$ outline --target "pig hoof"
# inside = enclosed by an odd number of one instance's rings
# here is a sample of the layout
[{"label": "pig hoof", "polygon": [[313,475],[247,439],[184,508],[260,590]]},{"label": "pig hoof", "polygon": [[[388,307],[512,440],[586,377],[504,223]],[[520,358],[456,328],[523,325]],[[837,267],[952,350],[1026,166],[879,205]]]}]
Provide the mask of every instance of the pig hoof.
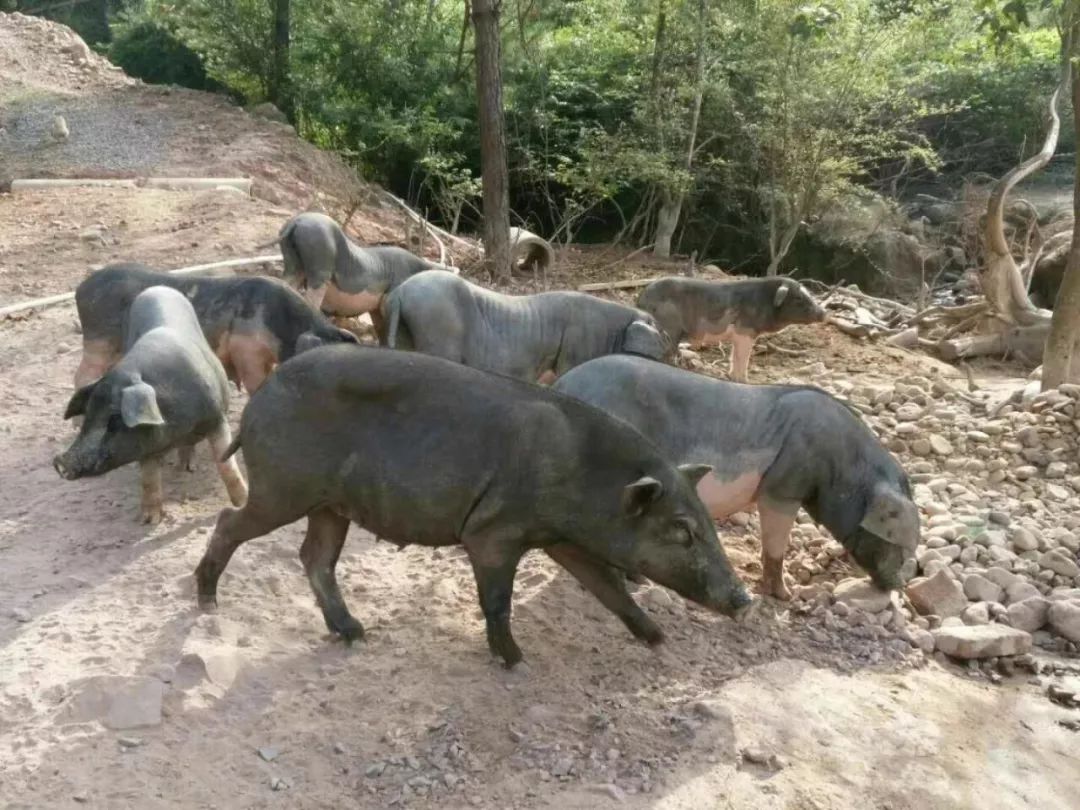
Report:
[{"label": "pig hoof", "polygon": [[781,581],[774,583],[768,588],[766,592],[773,597],[781,601],[791,601],[793,597],[792,593],[785,583],[781,579]]},{"label": "pig hoof", "polygon": [[363,641],[365,632],[361,623],[354,618],[350,616],[341,627],[334,628],[344,641],[347,646],[356,641]]},{"label": "pig hoof", "polygon": [[216,612],[217,608],[216,594],[205,594],[199,593],[197,599],[199,608],[203,611],[211,613]]},{"label": "pig hoof", "polygon": [[160,507],[149,507],[143,509],[141,513],[141,522],[146,525],[156,525],[160,523],[165,515],[164,510]]}]

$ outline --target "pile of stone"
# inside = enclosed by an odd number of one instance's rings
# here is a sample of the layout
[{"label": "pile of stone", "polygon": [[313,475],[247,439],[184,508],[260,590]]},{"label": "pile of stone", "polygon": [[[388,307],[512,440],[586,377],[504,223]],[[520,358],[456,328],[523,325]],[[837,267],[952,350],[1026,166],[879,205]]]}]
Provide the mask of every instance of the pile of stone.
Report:
[{"label": "pile of stone", "polygon": [[[961,660],[1021,655],[1035,647],[1073,655],[1080,651],[1080,472],[1080,386],[1070,385],[991,410],[987,401],[962,392],[944,381],[911,375],[883,388],[855,385],[844,379],[822,385],[850,403],[899,457],[910,475],[923,519],[923,537],[917,551],[919,574],[899,600],[873,591],[864,580],[811,584],[798,592],[805,599],[820,600],[822,585],[833,594],[828,607],[818,602],[828,621],[878,626],[928,653],[936,651]],[[840,547],[821,543],[813,527],[803,526],[802,543],[817,555],[808,560],[806,552],[788,567],[801,582],[810,582]]]}]

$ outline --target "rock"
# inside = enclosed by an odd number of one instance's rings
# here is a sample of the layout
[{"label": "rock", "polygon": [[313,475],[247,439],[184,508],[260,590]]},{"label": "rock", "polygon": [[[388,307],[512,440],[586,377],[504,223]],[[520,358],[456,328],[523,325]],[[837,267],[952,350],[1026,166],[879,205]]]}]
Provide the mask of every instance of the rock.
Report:
[{"label": "rock", "polygon": [[561,757],[555,762],[550,771],[552,776],[559,777],[569,776],[574,771],[574,761],[572,757]]},{"label": "rock", "polygon": [[1064,479],[1068,471],[1068,465],[1064,462],[1051,462],[1047,467],[1044,474],[1045,478],[1050,479]]},{"label": "rock", "polygon": [[837,584],[833,592],[835,601],[846,605],[851,608],[877,614],[890,606],[890,592],[880,590],[868,580],[859,578],[848,578]]},{"label": "rock", "polygon": [[910,445],[911,452],[917,456],[923,457],[930,456],[933,452],[932,446],[929,440],[924,438],[920,438],[912,441]]},{"label": "rock", "polygon": [[1038,474],[1038,468],[1032,465],[1023,465],[1013,469],[1013,474],[1018,480],[1023,481],[1028,480],[1034,477]]},{"label": "rock", "polygon": [[1017,525],[1013,530],[1011,534],[1011,540],[1015,549],[1019,552],[1037,550],[1039,547],[1039,540],[1029,529]]},{"label": "rock", "polygon": [[743,749],[741,755],[744,762],[765,766],[773,770],[781,770],[788,764],[786,759],[764,749],[756,746],[752,746]]},{"label": "rock", "polygon": [[962,611],[961,618],[965,625],[984,625],[989,623],[990,617],[988,603],[984,601],[980,601],[970,605]]},{"label": "rock", "polygon": [[1080,600],[1057,600],[1050,603],[1048,614],[1048,621],[1053,630],[1060,635],[1073,642],[1080,643]]},{"label": "rock", "polygon": [[126,749],[132,749],[140,746],[144,741],[140,738],[122,736],[117,739],[119,747]]},{"label": "rock", "polygon": [[1028,582],[1021,580],[1006,588],[1007,601],[1010,605],[1027,599],[1033,597],[1041,596],[1040,592],[1035,586]]},{"label": "rock", "polygon": [[943,435],[931,433],[928,437],[928,441],[933,452],[938,455],[945,456],[951,456],[953,452],[953,446]]},{"label": "rock", "polygon": [[923,416],[924,410],[923,408],[913,403],[907,403],[899,408],[894,415],[899,422],[915,422]]},{"label": "rock", "polygon": [[670,610],[674,605],[674,600],[666,590],[659,586],[654,586],[643,595],[642,602],[648,607],[654,609]]},{"label": "rock", "polygon": [[1042,568],[1050,570],[1057,574],[1070,578],[1074,578],[1080,575],[1080,566],[1072,559],[1068,553],[1060,549],[1054,549],[1043,554],[1039,559],[1039,564]]},{"label": "rock", "polygon": [[1005,592],[1001,586],[978,574],[970,574],[964,578],[963,585],[964,594],[972,601],[991,602],[1001,602]]},{"label": "rock", "polygon": [[31,614],[26,610],[22,608],[13,608],[10,613],[11,617],[16,621],[20,623],[26,623],[31,621]]},{"label": "rock", "polygon": [[385,770],[387,766],[387,762],[379,761],[380,762],[375,762],[367,766],[364,773],[366,778],[375,778],[381,775]]},{"label": "rock", "polygon": [[271,747],[262,747],[256,750],[260,758],[267,762],[272,762],[278,758],[280,753],[278,749]]},{"label": "rock", "polygon": [[74,686],[75,695],[66,708],[63,722],[78,723],[100,720],[108,729],[119,730],[155,726],[161,724],[164,685],[159,679],[147,677],[91,676]]},{"label": "rock", "polygon": [[285,779],[278,776],[273,776],[270,781],[270,787],[272,791],[283,791],[289,789],[292,785]]},{"label": "rock", "polygon": [[1013,627],[1031,633],[1041,629],[1047,623],[1048,617],[1049,601],[1040,596],[1032,596],[1028,598],[1010,605],[1007,610],[1009,624]]},{"label": "rock", "polygon": [[933,614],[941,617],[958,616],[967,605],[967,600],[959,584],[948,574],[946,569],[942,569],[930,577],[914,580],[906,587],[906,592],[916,609],[923,615]]},{"label": "rock", "polygon": [[1030,634],[1018,629],[996,624],[984,625],[953,625],[935,630],[934,634],[937,650],[955,658],[972,659],[1017,655],[1029,652],[1032,645],[1032,638]]},{"label": "rock", "polygon": [[911,644],[926,653],[931,653],[934,651],[935,643],[934,637],[932,632],[926,629],[916,627],[908,630],[908,637]]},{"label": "rock", "polygon": [[1045,487],[1045,496],[1053,500],[1060,501],[1068,501],[1072,494],[1069,490],[1062,486],[1057,484],[1048,483]]},{"label": "rock", "polygon": [[79,233],[79,239],[85,242],[102,245],[105,245],[104,233],[103,229],[97,226],[84,229]]},{"label": "rock", "polygon": [[616,785],[611,783],[593,785],[590,789],[594,792],[603,795],[617,802],[623,802],[626,797],[624,792]]}]

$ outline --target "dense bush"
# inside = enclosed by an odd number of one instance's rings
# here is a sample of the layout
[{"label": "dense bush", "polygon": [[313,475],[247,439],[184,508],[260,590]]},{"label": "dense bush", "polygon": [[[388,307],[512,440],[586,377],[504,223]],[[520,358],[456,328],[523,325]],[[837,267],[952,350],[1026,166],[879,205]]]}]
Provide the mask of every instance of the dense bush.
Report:
[{"label": "dense bush", "polygon": [[130,75],[152,84],[173,84],[198,90],[213,89],[216,85],[209,80],[201,57],[163,26],[152,22],[146,21],[138,23],[123,31],[113,42],[109,52],[111,60]]}]

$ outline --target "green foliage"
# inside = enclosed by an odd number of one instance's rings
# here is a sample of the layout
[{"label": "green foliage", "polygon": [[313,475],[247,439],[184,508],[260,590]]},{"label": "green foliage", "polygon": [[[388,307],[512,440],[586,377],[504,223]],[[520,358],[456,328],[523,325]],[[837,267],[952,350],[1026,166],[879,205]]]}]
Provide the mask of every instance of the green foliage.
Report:
[{"label": "green foliage", "polygon": [[[931,179],[936,173],[999,172],[1042,135],[1044,102],[1056,82],[1058,34],[1040,0],[800,0],[610,0],[503,0],[503,74],[513,208],[532,228],[551,236],[610,237],[620,232],[641,243],[650,241],[660,200],[682,199],[681,250],[759,268],[782,250],[786,233],[853,200],[897,187],[897,178]],[[306,138],[344,153],[361,171],[451,223],[475,224],[480,189],[471,29],[465,27],[463,0],[292,0],[292,81],[299,130]],[[249,102],[264,100],[270,75],[272,7],[270,0],[139,0],[132,19],[169,20],[169,30],[202,58],[207,74]],[[704,42],[699,76],[698,41]]]},{"label": "green foliage", "polygon": [[145,21],[128,27],[114,39],[109,51],[110,59],[131,75],[153,84],[174,84],[195,89],[211,89],[201,57],[171,32],[157,23]]}]

